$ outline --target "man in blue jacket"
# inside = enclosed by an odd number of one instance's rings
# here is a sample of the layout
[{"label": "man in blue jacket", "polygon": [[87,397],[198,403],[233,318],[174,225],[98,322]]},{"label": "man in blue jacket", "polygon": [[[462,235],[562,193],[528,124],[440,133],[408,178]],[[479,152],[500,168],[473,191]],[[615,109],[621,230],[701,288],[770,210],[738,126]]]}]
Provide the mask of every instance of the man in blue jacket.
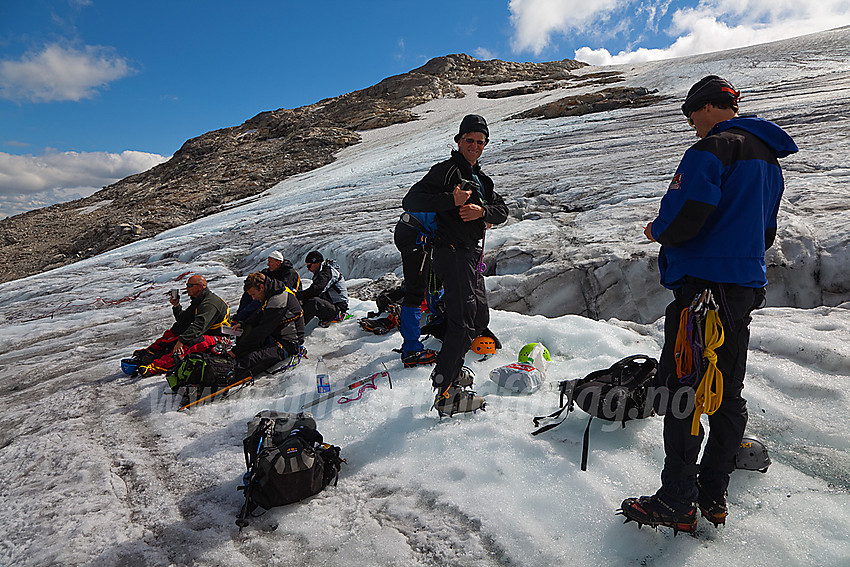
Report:
[{"label": "man in blue jacket", "polygon": [[[798,151],[794,141],[777,125],[755,116],[738,116],[739,92],[726,80],[714,75],[703,78],[692,87],[681,109],[701,140],[687,150],[661,202],[659,214],[643,231],[648,239],[661,244],[659,263],[662,284],[673,291],[674,299],[665,312],[665,339],[657,379],[670,390],[663,408],[665,460],[661,477],[662,485],[655,495],[625,499],[621,511],[628,521],[692,532],[696,529],[696,507],[713,524],[726,523],[726,490],[748,418],[745,400],[742,396],[752,310],[763,304],[767,282],[765,253],[776,237],[777,215],[784,186],[778,159]],[[695,396],[673,396],[681,387],[696,387],[679,381],[674,353],[681,314],[703,290],[710,290],[717,302],[725,340],[716,350],[717,368],[722,376],[722,403],[709,417],[710,431],[701,461],[696,464],[704,436],[701,424],[697,435],[691,435]]]},{"label": "man in blue jacket", "polygon": [[478,115],[466,115],[454,139],[458,146],[449,159],[434,165],[422,179],[411,187],[401,204],[406,212],[436,212],[436,232],[433,245],[432,270],[443,283],[447,325],[432,377],[432,385],[437,391],[434,407],[441,415],[473,411],[483,407],[484,399],[465,389],[472,385],[471,375],[462,371],[464,358],[474,338],[481,334],[489,323],[489,311],[484,283],[482,243],[487,226],[506,222],[508,210],[502,198],[494,189],[494,181],[482,171],[478,160],[489,140],[489,128],[484,118]]}]

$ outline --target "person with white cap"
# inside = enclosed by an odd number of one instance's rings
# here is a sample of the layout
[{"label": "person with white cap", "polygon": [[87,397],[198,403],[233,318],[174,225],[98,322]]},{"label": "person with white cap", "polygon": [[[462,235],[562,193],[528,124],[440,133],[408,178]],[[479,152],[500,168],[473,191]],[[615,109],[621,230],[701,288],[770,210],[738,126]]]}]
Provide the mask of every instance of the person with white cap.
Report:
[{"label": "person with white cap", "polygon": [[[301,286],[300,275],[291,262],[285,259],[281,251],[275,250],[267,256],[267,267],[260,271],[265,276],[279,281],[287,288],[294,292],[300,291]],[[230,318],[235,327],[242,327],[252,323],[253,319],[259,314],[260,303],[252,299],[247,292],[242,295],[236,314]]]}]

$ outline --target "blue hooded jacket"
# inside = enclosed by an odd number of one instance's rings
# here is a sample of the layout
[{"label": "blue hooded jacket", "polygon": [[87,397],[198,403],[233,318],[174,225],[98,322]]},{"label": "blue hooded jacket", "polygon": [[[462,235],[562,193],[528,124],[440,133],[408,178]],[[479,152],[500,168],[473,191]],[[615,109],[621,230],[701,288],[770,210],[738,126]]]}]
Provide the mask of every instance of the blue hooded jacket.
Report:
[{"label": "blue hooded jacket", "polygon": [[685,275],[720,283],[732,283],[748,287],[764,287],[767,283],[764,254],[775,238],[779,203],[785,187],[778,159],[799,150],[788,134],[774,123],[754,116],[744,116],[717,123],[707,136],[687,150],[661,203],[659,214],[650,227],[652,235],[662,246],[659,256],[662,286],[673,289],[681,286]]}]

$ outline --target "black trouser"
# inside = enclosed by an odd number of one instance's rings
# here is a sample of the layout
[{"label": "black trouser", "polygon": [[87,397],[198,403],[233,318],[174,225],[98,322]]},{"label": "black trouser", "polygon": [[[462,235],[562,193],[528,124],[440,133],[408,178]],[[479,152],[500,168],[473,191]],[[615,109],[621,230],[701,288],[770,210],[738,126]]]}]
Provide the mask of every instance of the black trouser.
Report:
[{"label": "black trouser", "polygon": [[483,275],[477,269],[481,256],[481,248],[466,250],[442,246],[437,246],[434,250],[432,270],[443,283],[447,326],[432,378],[434,387],[441,391],[456,380],[463,364],[465,354],[469,349],[473,339],[481,333],[489,324],[489,312]]},{"label": "black trouser", "polygon": [[275,343],[273,345],[267,346],[250,352],[238,358],[237,363],[239,368],[249,370],[252,376],[253,376],[267,369],[290,356],[296,354],[298,349],[298,345],[289,342]]},{"label": "black trouser", "polygon": [[312,297],[303,302],[302,306],[303,310],[304,324],[309,323],[317,315],[320,321],[331,321],[338,316],[341,311],[336,305],[320,297]]},{"label": "black trouser", "polygon": [[394,241],[397,248],[401,253],[403,270],[405,295],[402,301],[403,306],[413,307],[419,309],[426,293],[430,271],[430,260],[424,243],[419,242],[421,232],[399,221],[394,232]]},{"label": "black trouser", "polygon": [[[697,500],[697,476],[703,491],[712,496],[719,496],[725,493],[748,418],[746,402],[742,395],[749,339],[749,325],[752,311],[763,303],[766,290],[730,284],[720,284],[688,277],[682,287],[674,291],[674,301],[667,307],[665,317],[665,341],[660,360],[659,377],[671,389],[664,417],[664,439],[665,455],[661,492],[667,499],[692,502]],[[676,373],[674,352],[681,311],[690,305],[695,295],[707,288],[711,289],[719,307],[719,314],[724,333],[724,342],[717,350],[717,366],[723,377],[723,397],[718,410],[709,417],[709,436],[700,464],[696,465],[704,433],[701,424],[698,437],[691,435],[694,406],[694,395],[679,396],[673,395],[682,388]],[[681,402],[673,408],[673,400]]]}]

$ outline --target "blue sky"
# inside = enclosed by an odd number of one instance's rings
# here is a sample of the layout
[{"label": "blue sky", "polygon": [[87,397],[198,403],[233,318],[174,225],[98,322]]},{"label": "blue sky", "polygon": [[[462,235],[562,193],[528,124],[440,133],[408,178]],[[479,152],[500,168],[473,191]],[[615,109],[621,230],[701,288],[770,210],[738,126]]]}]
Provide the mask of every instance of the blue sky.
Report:
[{"label": "blue sky", "polygon": [[103,186],[164,161],[188,139],[214,129],[236,125],[264,110],[297,107],[375,84],[387,76],[406,72],[439,55],[463,52],[482,58],[539,62],[574,57],[593,64],[619,63],[694,54],[774,40],[850,24],[850,0],[588,0],[371,1],[179,0],[138,2],[133,0],[0,0],[0,217],[88,194]]}]

